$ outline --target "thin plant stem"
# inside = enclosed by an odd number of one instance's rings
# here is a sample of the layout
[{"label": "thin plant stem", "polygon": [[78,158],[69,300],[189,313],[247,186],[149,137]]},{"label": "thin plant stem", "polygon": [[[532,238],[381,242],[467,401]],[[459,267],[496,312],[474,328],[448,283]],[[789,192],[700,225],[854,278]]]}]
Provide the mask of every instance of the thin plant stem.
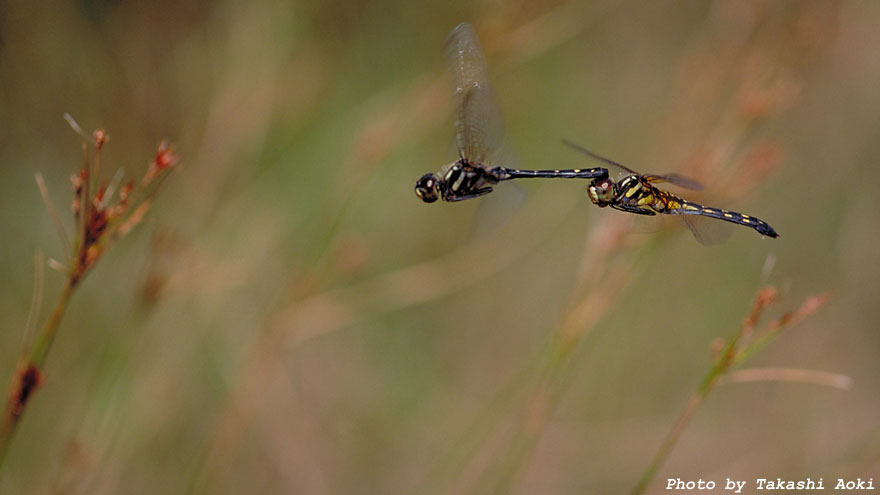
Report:
[{"label": "thin plant stem", "polygon": [[[30,331],[33,327],[36,309],[32,307],[25,336],[25,346],[10,385],[0,424],[0,469],[5,459],[15,430],[30,398],[41,384],[43,368],[74,290],[102,256],[118,238],[124,235],[135,225],[141,221],[159,187],[179,159],[165,143],[160,144],[154,160],[137,189],[130,185],[125,187],[114,204],[106,186],[97,182],[101,150],[108,137],[101,129],[94,131],[95,153],[91,161],[87,145],[83,143],[84,163],[80,173],[73,177],[75,199],[74,213],[77,226],[72,247],[65,233],[59,217],[53,206],[41,174],[35,175],[40,192],[55,223],[66,252],[72,253],[66,272],[66,281],[55,307],[33,344],[29,347]],[[38,274],[40,285],[35,287],[34,298],[36,306],[42,294],[42,257],[38,256],[39,263]],[[84,135],[81,129],[66,113],[65,117],[77,133]],[[97,192],[93,199],[90,193],[92,179]],[[111,192],[120,178],[116,178],[110,188]],[[139,202],[132,202],[129,196],[136,198]]]},{"label": "thin plant stem", "polygon": [[39,375],[58,330],[63,315],[67,307],[75,285],[72,278],[68,279],[50,318],[38,336],[34,345],[14,375],[11,391],[7,398],[2,421],[0,425],[0,468],[3,465],[13,434],[30,396],[39,383]]},{"label": "thin plant stem", "polygon": [[742,363],[759,350],[764,348],[783,328],[799,321],[814,313],[831,298],[829,294],[808,297],[799,308],[770,322],[758,333],[753,333],[763,311],[776,299],[776,291],[769,287],[758,292],[750,312],[738,332],[730,338],[672,426],[648,466],[645,470],[631,493],[635,495],[642,494],[666,460],[680,437],[699,407],[721,379],[729,373],[732,368]]},{"label": "thin plant stem", "polygon": [[46,357],[57,334],[61,319],[66,309],[73,291],[76,286],[74,279],[71,276],[67,281],[63,290],[49,320],[46,325],[38,336],[34,346],[31,351],[28,360],[28,364],[41,368],[45,362]]},{"label": "thin plant stem", "polygon": [[700,390],[693,394],[658,449],[649,465],[643,473],[632,493],[634,495],[643,493],[655,475],[670,453],[688,424],[697,410],[713,387],[718,376],[714,374],[715,368],[704,378],[704,386],[701,385]]}]

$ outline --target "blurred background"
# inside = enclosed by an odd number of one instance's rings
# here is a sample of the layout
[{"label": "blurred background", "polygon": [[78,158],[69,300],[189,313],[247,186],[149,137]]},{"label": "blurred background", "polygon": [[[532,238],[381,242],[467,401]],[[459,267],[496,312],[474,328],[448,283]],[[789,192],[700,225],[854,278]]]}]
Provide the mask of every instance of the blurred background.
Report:
[{"label": "blurred background", "polygon": [[[118,169],[139,178],[164,138],[183,159],[144,223],[110,251],[75,293],[45,368],[45,380],[27,408],[6,460],[0,487],[6,493],[620,493],[631,490],[712,362],[712,342],[736,334],[758,289],[774,284],[780,295],[767,320],[796,308],[811,294],[830,292],[834,297],[819,313],[788,329],[744,366],[820,370],[852,378],[850,389],[773,380],[721,384],[703,405],[647,491],[661,494],[669,477],[716,479],[795,478],[880,477],[880,308],[880,218],[876,202],[880,171],[880,3],[819,1],[565,2],[254,1],[139,2],[135,1],[0,2],[0,328],[0,371],[13,376],[31,303],[35,251],[60,260],[66,256],[33,179],[41,171],[55,206],[72,229],[70,176],[82,165],[81,139],[61,117],[67,111],[88,131],[102,127],[110,135],[101,166],[106,180]],[[708,184],[693,200],[758,216],[781,233],[775,241],[741,227],[722,245],[703,247],[682,227],[634,228],[628,215],[591,206],[581,181],[532,181],[460,204],[422,204],[411,190],[417,178],[454,160],[451,87],[443,54],[445,36],[458,22],[471,21],[481,38],[505,121],[506,155],[523,169],[596,166],[559,143],[565,137],[644,172],[682,172]],[[63,275],[47,270],[41,316],[44,321],[61,291]]]}]

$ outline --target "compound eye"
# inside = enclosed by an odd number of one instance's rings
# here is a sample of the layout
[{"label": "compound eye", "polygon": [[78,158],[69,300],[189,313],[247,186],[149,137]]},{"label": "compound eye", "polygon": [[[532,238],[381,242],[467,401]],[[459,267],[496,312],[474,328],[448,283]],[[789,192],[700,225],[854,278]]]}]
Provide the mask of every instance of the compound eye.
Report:
[{"label": "compound eye", "polygon": [[614,194],[614,182],[610,179],[603,179],[597,182],[598,189],[597,193],[598,199],[605,202],[612,201]]},{"label": "compound eye", "polygon": [[417,182],[415,189],[416,195],[426,203],[433,203],[439,199],[439,186],[437,177],[433,173],[429,173],[420,178]]}]

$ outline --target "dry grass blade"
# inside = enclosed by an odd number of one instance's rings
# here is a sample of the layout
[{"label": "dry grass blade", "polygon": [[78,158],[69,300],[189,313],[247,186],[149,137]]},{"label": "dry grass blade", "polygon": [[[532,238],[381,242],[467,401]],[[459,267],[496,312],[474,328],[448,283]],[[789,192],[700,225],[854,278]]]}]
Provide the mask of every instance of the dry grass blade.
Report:
[{"label": "dry grass blade", "polygon": [[22,344],[22,353],[30,346],[33,340],[39,312],[42,305],[43,292],[44,286],[44,254],[38,249],[34,255],[34,270],[33,289],[30,307]]},{"label": "dry grass blade", "polygon": [[806,383],[827,386],[843,390],[850,390],[854,383],[853,379],[847,375],[817,370],[790,368],[753,368],[733,371],[719,381],[720,384],[753,382],[780,381]]},{"label": "dry grass blade", "polygon": [[91,138],[87,134],[69,113],[65,112],[62,116],[64,119],[73,130],[85,140],[87,141]]},{"label": "dry grass blade", "polygon": [[[38,172],[34,175],[42,198],[56,228],[59,238],[62,244],[63,251],[68,257],[71,250],[71,245],[66,233],[61,219],[52,202],[42,174],[43,173]],[[68,264],[70,261],[68,258]]]}]

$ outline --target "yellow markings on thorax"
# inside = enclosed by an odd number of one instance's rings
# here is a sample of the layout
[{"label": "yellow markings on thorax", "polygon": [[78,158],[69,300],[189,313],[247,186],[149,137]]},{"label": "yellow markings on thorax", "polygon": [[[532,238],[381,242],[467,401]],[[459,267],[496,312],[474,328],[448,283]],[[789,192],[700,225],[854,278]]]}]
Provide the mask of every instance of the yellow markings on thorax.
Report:
[{"label": "yellow markings on thorax", "polygon": [[643,206],[654,203],[654,195],[652,194],[647,194],[638,200],[637,203],[638,206]]},{"label": "yellow markings on thorax", "polygon": [[641,188],[642,184],[640,182],[636,182],[636,184],[628,189],[626,193],[625,192],[625,197],[630,198],[636,194]]}]

